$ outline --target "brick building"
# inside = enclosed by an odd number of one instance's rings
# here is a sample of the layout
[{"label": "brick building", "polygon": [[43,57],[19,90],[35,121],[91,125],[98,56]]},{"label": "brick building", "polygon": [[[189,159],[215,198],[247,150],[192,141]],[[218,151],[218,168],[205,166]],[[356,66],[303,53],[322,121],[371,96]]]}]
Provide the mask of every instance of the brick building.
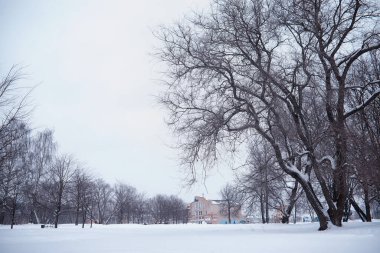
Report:
[{"label": "brick building", "polygon": [[[203,197],[195,196],[194,200],[189,206],[189,223],[196,223],[200,224],[204,223],[211,224],[224,224],[228,223],[228,216],[221,214],[221,206],[222,200],[208,200]],[[231,217],[231,223],[240,223],[243,218],[240,211],[237,216]]]}]

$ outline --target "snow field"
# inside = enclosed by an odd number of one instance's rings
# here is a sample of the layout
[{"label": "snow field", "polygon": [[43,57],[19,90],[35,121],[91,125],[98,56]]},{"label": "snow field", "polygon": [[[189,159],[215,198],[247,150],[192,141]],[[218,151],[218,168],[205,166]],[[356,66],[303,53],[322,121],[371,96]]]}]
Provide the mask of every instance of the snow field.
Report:
[{"label": "snow field", "polygon": [[284,224],[208,225],[187,224],[177,225],[95,225],[91,230],[87,224],[83,230],[80,226],[68,225],[60,225],[59,229],[49,228],[41,229],[39,225],[21,225],[12,230],[7,226],[0,226],[0,253],[6,253],[42,253],[46,252],[63,253],[87,252],[96,253],[100,252],[115,253],[146,253],[150,252],[165,253],[191,253],[232,253],[236,252],[263,253],[285,253],[289,252],[298,253],[318,252],[319,253],[337,252],[352,253],[380,253],[380,222],[367,223],[351,222],[340,228],[333,227],[327,231],[319,232],[317,223],[282,225]]}]

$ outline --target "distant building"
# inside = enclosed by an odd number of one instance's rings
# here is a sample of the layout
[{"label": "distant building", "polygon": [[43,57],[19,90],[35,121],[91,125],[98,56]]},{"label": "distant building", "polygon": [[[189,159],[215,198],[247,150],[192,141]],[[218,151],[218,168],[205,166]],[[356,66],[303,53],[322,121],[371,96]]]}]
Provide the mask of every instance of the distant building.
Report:
[{"label": "distant building", "polygon": [[[195,196],[194,200],[189,206],[189,223],[196,223],[200,224],[204,223],[211,224],[228,224],[228,216],[221,214],[221,206],[222,200],[208,200],[203,197]],[[240,211],[237,216],[231,217],[231,223],[235,224],[243,222],[242,215]]]}]

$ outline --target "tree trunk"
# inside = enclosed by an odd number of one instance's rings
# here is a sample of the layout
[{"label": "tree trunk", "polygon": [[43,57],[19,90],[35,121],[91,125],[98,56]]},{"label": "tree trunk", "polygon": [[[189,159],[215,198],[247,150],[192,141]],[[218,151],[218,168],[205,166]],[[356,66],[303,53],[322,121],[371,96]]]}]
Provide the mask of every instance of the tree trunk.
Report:
[{"label": "tree trunk", "polygon": [[263,197],[263,193],[261,193],[260,198],[260,207],[261,213],[262,223],[264,224],[266,223],[265,218],[264,202]]},{"label": "tree trunk", "polygon": [[61,204],[62,198],[61,194],[58,199],[58,201],[56,207],[55,213],[54,216],[55,214],[54,227],[57,228],[58,226],[59,217],[61,209],[62,202]]},{"label": "tree trunk", "polygon": [[16,201],[17,197],[17,194],[15,198],[13,201],[11,216],[11,228],[12,230],[15,223],[15,216],[17,205]]},{"label": "tree trunk", "polygon": [[328,227],[328,218],[323,211],[323,210],[322,206],[311,187],[309,183],[300,180],[300,183],[302,187],[309,202],[317,216],[318,217],[320,226],[318,230],[323,231],[327,229]]},{"label": "tree trunk", "polygon": [[289,216],[285,214],[284,213],[281,219],[281,223],[286,224],[290,223],[289,222]]},{"label": "tree trunk", "polygon": [[265,220],[268,225],[269,221],[269,192],[268,177],[268,173],[267,169],[268,170],[266,166],[265,167],[265,218],[266,218]]},{"label": "tree trunk", "polygon": [[350,207],[351,209],[351,203],[349,198],[347,198],[345,205],[345,211],[344,213],[343,222],[348,222],[348,220],[351,214]]},{"label": "tree trunk", "polygon": [[82,227],[83,229],[85,224],[86,218],[87,213],[86,215],[86,210],[85,207],[82,211],[82,215],[83,213],[82,218]]},{"label": "tree trunk", "polygon": [[79,221],[79,209],[80,211],[79,205],[77,205],[76,210],[75,225],[76,227],[78,225]]},{"label": "tree trunk", "polygon": [[35,195],[37,194],[33,193],[32,202],[32,207],[30,215],[30,219],[33,224],[40,224],[40,220],[37,213],[36,208],[37,210],[37,201]]},{"label": "tree trunk", "polygon": [[93,222],[93,211],[91,207],[90,216],[90,228],[92,228]]},{"label": "tree trunk", "polygon": [[40,219],[38,215],[36,210],[34,208],[33,213],[35,218],[36,224],[40,224]]},{"label": "tree trunk", "polygon": [[231,206],[229,202],[228,205],[228,223],[231,224]]},{"label": "tree trunk", "polygon": [[364,200],[366,212],[366,220],[367,222],[371,222],[372,221],[370,205],[369,200],[368,186],[367,184],[364,188]]},{"label": "tree trunk", "polygon": [[285,215],[284,213],[281,222],[285,224],[289,223],[289,218],[294,207],[297,199],[298,182],[296,181],[293,188],[292,189],[291,195],[289,200],[289,204],[287,208],[286,207]]},{"label": "tree trunk", "polygon": [[118,220],[119,224],[122,224],[123,223],[124,211],[123,212],[122,207],[119,211],[119,215]]},{"label": "tree trunk", "polygon": [[361,209],[354,199],[352,198],[351,197],[350,201],[352,205],[362,221],[365,222],[367,221],[367,219],[366,215]]},{"label": "tree trunk", "polygon": [[54,226],[56,229],[58,226],[59,215],[61,207],[60,204],[56,207],[55,213]]},{"label": "tree trunk", "polygon": [[35,224],[39,224],[41,223],[40,218],[36,210],[37,210],[38,205],[37,194],[35,191],[32,196],[32,214],[34,217],[33,223]]},{"label": "tree trunk", "polygon": [[5,217],[5,210],[3,207],[0,211],[0,224],[4,225]]},{"label": "tree trunk", "polygon": [[345,126],[344,111],[344,84],[339,82],[338,97],[338,101],[336,107],[337,111],[337,115],[336,122],[332,122],[335,138],[336,160],[336,166],[333,172],[333,201],[336,202],[336,210],[329,209],[328,212],[331,221],[335,226],[341,227],[344,214],[346,200],[348,195],[347,172],[347,139]]},{"label": "tree trunk", "polygon": [[[326,230],[328,227],[328,219],[324,212],[323,211],[323,207],[321,203],[316,195],[310,182],[306,181],[302,178],[301,178],[299,174],[289,171],[282,157],[281,151],[279,147],[274,141],[269,138],[270,139],[267,139],[271,144],[274,149],[277,160],[278,161],[281,168],[291,176],[298,182],[300,183],[310,204],[313,208],[319,220],[320,225],[319,230],[320,231]],[[315,161],[312,162],[315,163]],[[316,173],[317,175],[317,170]]]}]

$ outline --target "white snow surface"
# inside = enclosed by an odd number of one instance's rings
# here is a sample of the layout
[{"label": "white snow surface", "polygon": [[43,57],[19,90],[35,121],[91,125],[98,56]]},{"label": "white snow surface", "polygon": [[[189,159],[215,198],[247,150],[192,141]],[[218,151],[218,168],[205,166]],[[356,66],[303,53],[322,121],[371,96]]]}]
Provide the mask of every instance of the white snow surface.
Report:
[{"label": "white snow surface", "polygon": [[41,229],[39,225],[19,225],[12,230],[7,226],[0,226],[0,252],[4,253],[45,252],[63,253],[88,252],[92,253],[103,252],[111,253],[122,252],[128,252],[139,253],[143,252],[176,253],[184,252],[201,253],[231,253],[235,252],[264,253],[288,253],[306,253],[311,252],[326,253],[330,252],[339,253],[362,253],[380,252],[380,222],[367,223],[355,222],[344,223],[342,228],[333,227],[323,232],[317,231],[318,223],[292,224],[264,224],[210,225],[187,224],[179,225],[95,225],[91,230],[88,226],[83,229],[79,226],[70,225],[60,225],[58,229],[50,228]]}]

